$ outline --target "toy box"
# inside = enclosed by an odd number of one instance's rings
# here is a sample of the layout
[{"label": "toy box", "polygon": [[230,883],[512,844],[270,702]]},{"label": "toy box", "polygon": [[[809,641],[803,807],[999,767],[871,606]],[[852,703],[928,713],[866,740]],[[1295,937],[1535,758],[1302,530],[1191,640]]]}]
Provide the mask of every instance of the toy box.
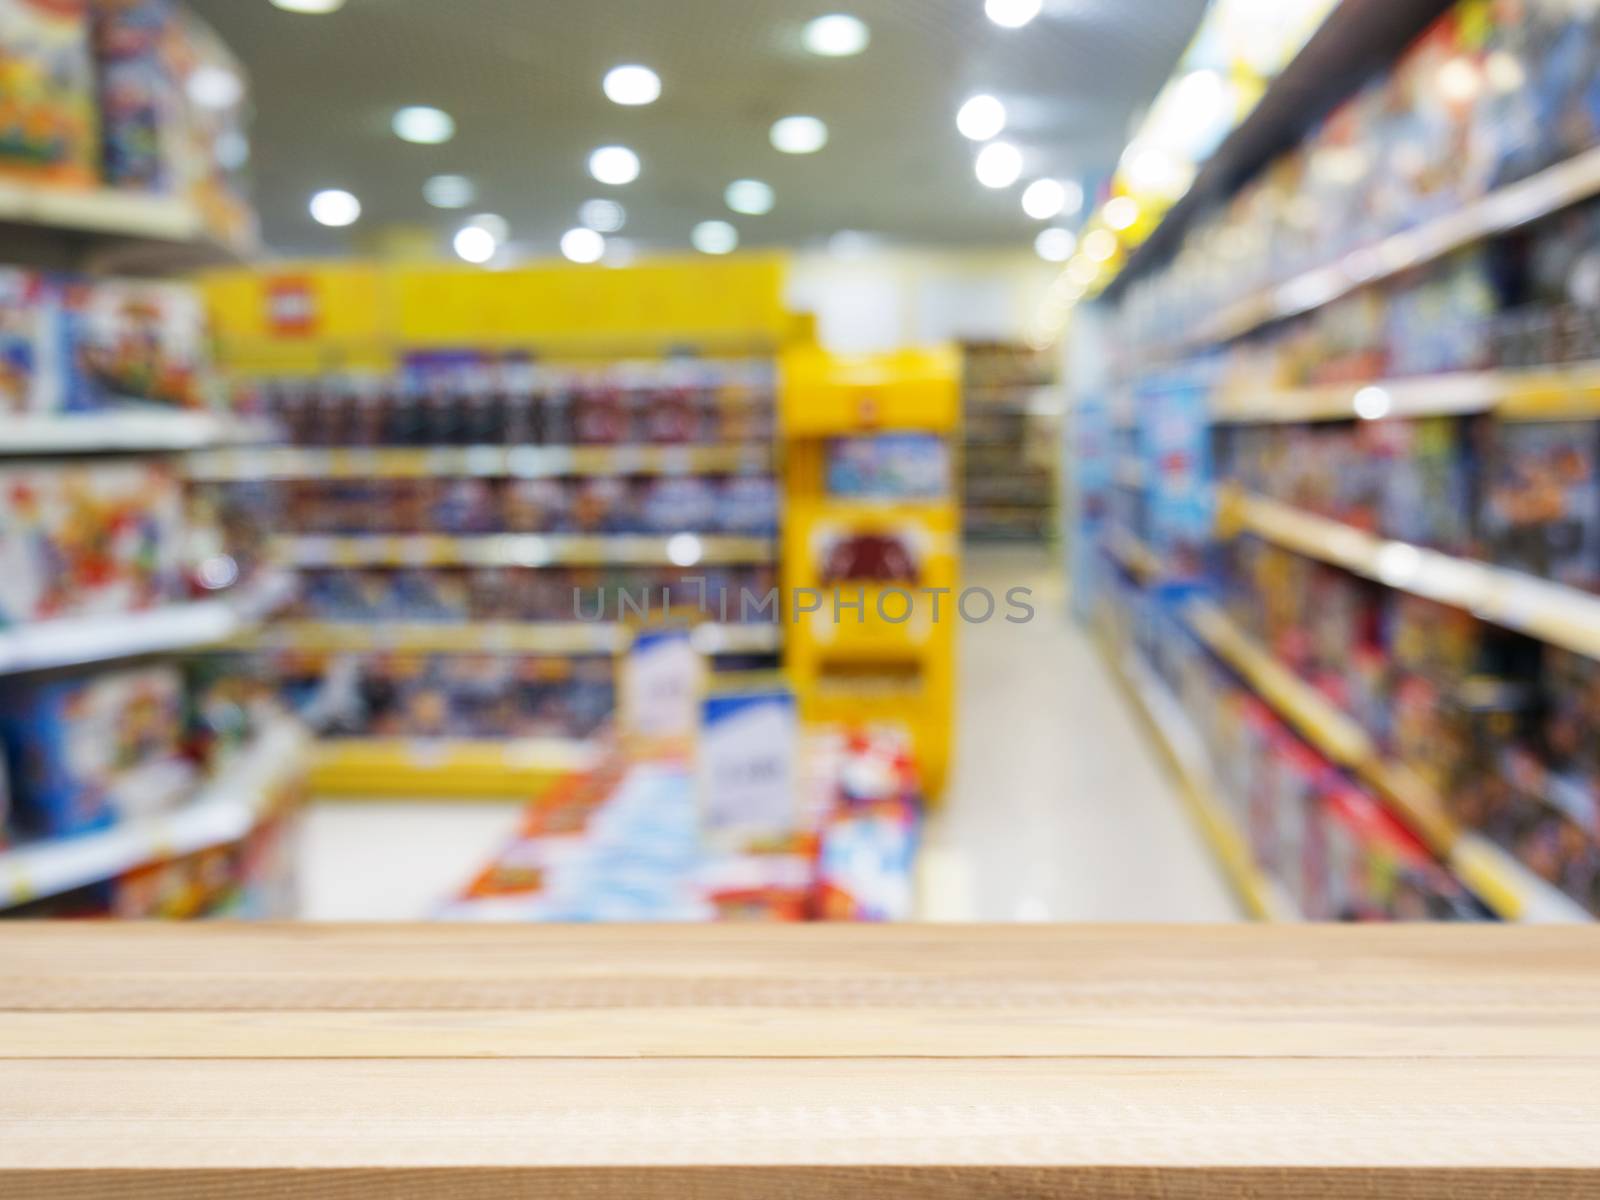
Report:
[{"label": "toy box", "polygon": [[0,470],[0,625],[63,617],[132,611],[176,599],[183,594],[182,563],[183,509],[180,483],[169,467],[156,461],[110,460]]},{"label": "toy box", "polygon": [[1575,587],[1600,591],[1600,441],[1600,422],[1501,423],[1496,427],[1487,497],[1483,518],[1489,554],[1493,562]]},{"label": "toy box", "polygon": [[184,285],[131,280],[68,281],[63,287],[63,334],[72,369],[62,406],[71,411],[94,411],[133,401],[189,409],[205,406],[205,319],[199,294]]},{"label": "toy box", "polygon": [[154,667],[18,686],[0,694],[0,727],[11,768],[14,797],[13,825],[23,836],[59,836],[159,810],[182,798],[194,781],[194,766],[182,756],[184,702],[182,679],[175,667]]},{"label": "toy box", "polygon": [[0,172],[52,184],[88,186],[99,178],[99,160],[94,65],[91,47],[87,0],[0,0],[0,139]]}]

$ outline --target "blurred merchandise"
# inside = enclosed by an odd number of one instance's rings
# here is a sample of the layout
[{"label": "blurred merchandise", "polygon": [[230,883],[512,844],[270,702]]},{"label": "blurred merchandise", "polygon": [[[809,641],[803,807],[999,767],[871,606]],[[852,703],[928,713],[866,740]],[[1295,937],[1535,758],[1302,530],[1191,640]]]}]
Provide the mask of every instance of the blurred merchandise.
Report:
[{"label": "blurred merchandise", "polygon": [[94,60],[91,52],[88,0],[42,3],[37,0],[0,0],[0,48],[5,76],[4,110],[0,117],[0,172],[54,186],[85,186],[99,178]]},{"label": "blurred merchandise", "polygon": [[1061,430],[1057,352],[1009,342],[963,342],[962,349],[964,429],[962,498],[964,534],[974,539],[1038,539],[1053,536],[1056,530],[1057,468]]}]

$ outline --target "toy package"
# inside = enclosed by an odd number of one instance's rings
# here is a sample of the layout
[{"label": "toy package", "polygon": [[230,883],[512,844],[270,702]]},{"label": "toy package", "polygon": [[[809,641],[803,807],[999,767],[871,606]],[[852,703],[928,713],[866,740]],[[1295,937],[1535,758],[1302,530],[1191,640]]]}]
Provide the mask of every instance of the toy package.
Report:
[{"label": "toy package", "polygon": [[181,284],[125,280],[72,281],[64,286],[62,320],[72,369],[63,407],[70,411],[95,411],[131,401],[188,409],[205,406],[205,321],[202,301],[194,289]]},{"label": "toy package", "polygon": [[13,687],[0,694],[0,725],[14,789],[12,823],[21,836],[48,837],[64,835],[165,809],[185,796],[195,780],[194,765],[182,755],[184,706],[182,677],[175,667],[151,667]]},{"label": "toy package", "polygon": [[174,195],[180,187],[179,124],[183,116],[183,98],[172,68],[174,7],[170,0],[95,0],[93,7],[94,44],[98,64],[103,145],[102,169],[105,182],[113,186]]},{"label": "toy package", "polygon": [[1600,422],[1506,423],[1497,425],[1485,523],[1490,556],[1494,562],[1575,587],[1600,591],[1600,452]]},{"label": "toy package", "polygon": [[942,498],[950,493],[949,443],[939,436],[919,434],[888,434],[875,436],[832,439],[827,444],[827,492],[841,498],[900,499]]},{"label": "toy package", "polygon": [[100,177],[94,65],[91,47],[87,0],[0,0],[0,53],[3,57],[4,85],[0,89],[0,173],[54,185],[90,186]]},{"label": "toy package", "polygon": [[181,598],[183,591],[183,507],[181,485],[170,467],[160,461],[108,459],[0,470],[0,627],[29,621],[133,611]]},{"label": "toy package", "polygon": [[52,407],[61,390],[61,365],[56,336],[56,284],[47,274],[25,268],[0,267],[0,414],[15,414],[45,411]]}]

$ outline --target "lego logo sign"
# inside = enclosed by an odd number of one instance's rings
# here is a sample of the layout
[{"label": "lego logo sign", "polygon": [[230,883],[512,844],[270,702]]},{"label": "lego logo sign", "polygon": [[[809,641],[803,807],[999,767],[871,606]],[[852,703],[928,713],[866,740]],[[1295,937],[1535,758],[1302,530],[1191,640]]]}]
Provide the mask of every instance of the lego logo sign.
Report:
[{"label": "lego logo sign", "polygon": [[266,292],[268,327],[273,334],[280,336],[309,336],[314,332],[317,322],[317,310],[310,280],[302,276],[276,278],[268,281]]}]

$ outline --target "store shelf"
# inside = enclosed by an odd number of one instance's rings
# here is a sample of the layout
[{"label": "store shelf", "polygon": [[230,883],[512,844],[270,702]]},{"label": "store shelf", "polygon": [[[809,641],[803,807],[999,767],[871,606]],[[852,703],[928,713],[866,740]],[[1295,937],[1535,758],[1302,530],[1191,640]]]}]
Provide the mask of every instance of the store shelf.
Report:
[{"label": "store shelf", "polygon": [[[360,652],[549,654],[612,654],[626,648],[628,628],[612,622],[326,622],[280,621],[244,639],[252,648],[330,653]],[[729,624],[708,623],[696,626],[691,633],[697,647],[707,654],[775,654],[781,647],[780,627],[769,623]]]},{"label": "store shelf", "polygon": [[256,250],[254,243],[228,244],[213,235],[197,206],[178,198],[106,188],[47,187],[14,181],[0,181],[0,242],[7,260],[47,268],[79,267],[93,271],[123,271],[137,273],[174,273],[241,261]]},{"label": "store shelf", "polygon": [[1301,919],[1294,903],[1282,889],[1256,865],[1247,841],[1218,798],[1204,744],[1176,702],[1132,651],[1119,656],[1106,641],[1100,640],[1102,655],[1178,778],[1180,793],[1192,817],[1242,904],[1254,919],[1272,921],[1292,921]]},{"label": "store shelf", "polygon": [[1162,570],[1159,556],[1141,541],[1123,529],[1108,528],[1104,543],[1107,554],[1141,583],[1147,585],[1160,579]]},{"label": "store shelf", "polygon": [[263,441],[271,435],[266,424],[215,413],[160,410],[148,408],[52,415],[0,415],[0,457],[121,452],[166,452],[185,451],[224,444]]},{"label": "store shelf", "polygon": [[297,785],[304,769],[308,737],[298,724],[284,718],[266,727],[253,743],[240,750],[189,803],[171,812],[123,822],[107,829],[20,847],[0,854],[0,909],[115,877],[138,866],[238,841],[284,802]]},{"label": "store shelf", "polygon": [[1600,194],[1600,147],[1582,153],[1520,181],[1491,191],[1479,199],[1454,206],[1442,216],[1348,253],[1332,263],[1305,272],[1222,308],[1213,319],[1202,324],[1191,344],[1231,340],[1268,323],[1296,316],[1327,304],[1359,289],[1397,276],[1491,236],[1507,232]]},{"label": "store shelf", "polygon": [[1210,604],[1197,601],[1185,608],[1185,620],[1198,638],[1330,761],[1349,770],[1383,797],[1386,804],[1486,903],[1503,919],[1533,922],[1586,922],[1594,919],[1583,907],[1527,870],[1511,856],[1478,835],[1460,828],[1445,812],[1437,794],[1412,770],[1385,760],[1366,733],[1311,686],[1293,674]]},{"label": "store shelf", "polygon": [[466,797],[530,799],[564,775],[592,769],[601,754],[595,743],[561,739],[486,740],[444,739],[338,739],[323,740],[313,753],[308,785],[315,795],[329,795],[437,798]]},{"label": "store shelf", "polygon": [[1238,494],[1225,499],[1223,520],[1272,543],[1399,589],[1471,612],[1485,620],[1592,658],[1600,659],[1600,597],[1518,572],[1429,551],[1406,543],[1386,540],[1333,520],[1309,514],[1264,497]]},{"label": "store shelf", "polygon": [[279,559],[303,567],[344,566],[513,566],[528,567],[565,566],[674,565],[682,567],[771,562],[776,553],[773,538],[694,535],[697,544],[680,546],[676,560],[668,551],[673,539],[654,535],[501,534],[461,536],[418,534],[414,535],[282,535],[273,540]]},{"label": "store shelf", "polygon": [[1398,418],[1470,414],[1494,409],[1510,391],[1513,377],[1497,372],[1464,372],[1414,378],[1337,384],[1304,388],[1251,390],[1219,394],[1211,412],[1213,422],[1227,424],[1288,423],[1347,420],[1358,417],[1354,400],[1358,393],[1378,388],[1388,400],[1383,416]]},{"label": "store shelf", "polygon": [[287,599],[295,584],[288,575],[275,575],[231,598],[178,604],[142,612],[111,614],[36,622],[0,630],[0,676],[30,671],[47,670],[139,656],[205,648],[226,643],[248,632]]},{"label": "store shelf", "polygon": [[191,478],[216,481],[278,479],[399,479],[460,476],[538,478],[597,475],[671,475],[726,474],[770,470],[773,465],[772,447],[766,443],[698,446],[478,446],[415,448],[312,448],[279,446],[245,451],[222,449],[192,456],[186,468]]}]

